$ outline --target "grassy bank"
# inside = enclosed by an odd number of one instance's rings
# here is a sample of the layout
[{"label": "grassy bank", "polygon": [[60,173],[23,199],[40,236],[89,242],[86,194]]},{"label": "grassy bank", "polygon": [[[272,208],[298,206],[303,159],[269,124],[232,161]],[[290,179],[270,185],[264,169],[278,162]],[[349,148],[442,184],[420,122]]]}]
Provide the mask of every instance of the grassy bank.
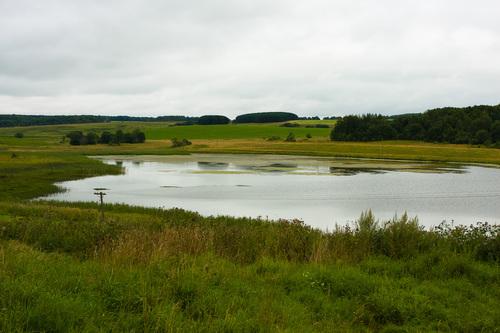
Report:
[{"label": "grassy bank", "polygon": [[100,162],[78,154],[50,153],[31,152],[25,153],[0,152],[0,201],[10,200],[28,199],[56,192],[60,190],[53,184],[58,181],[78,179],[108,174],[117,174],[121,172],[120,168],[116,166],[106,165]]},{"label": "grassy bank", "polygon": [[326,234],[287,220],[274,224],[256,220],[227,218],[204,218],[196,214],[179,210],[166,211],[108,205],[104,222],[98,220],[98,208],[91,204],[39,204],[0,204],[0,236],[0,309],[0,326],[2,331],[24,330],[29,331],[252,331],[286,330],[291,331],[494,331],[499,328],[500,273],[497,258],[499,247],[498,229],[447,229],[431,232],[419,230],[413,221],[404,218],[383,226],[377,226],[369,214],[362,217],[355,229],[342,229]]}]

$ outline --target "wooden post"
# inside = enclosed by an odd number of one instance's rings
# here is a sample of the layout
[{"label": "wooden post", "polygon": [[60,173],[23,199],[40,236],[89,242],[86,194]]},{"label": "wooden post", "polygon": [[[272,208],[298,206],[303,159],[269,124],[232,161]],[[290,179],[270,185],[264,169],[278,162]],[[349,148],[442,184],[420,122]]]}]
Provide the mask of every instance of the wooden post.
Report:
[{"label": "wooden post", "polygon": [[103,199],[106,194],[106,193],[102,191],[107,190],[109,189],[103,188],[94,188],[95,191],[97,191],[93,194],[99,196],[100,208],[100,217],[101,221],[104,221],[104,201]]}]

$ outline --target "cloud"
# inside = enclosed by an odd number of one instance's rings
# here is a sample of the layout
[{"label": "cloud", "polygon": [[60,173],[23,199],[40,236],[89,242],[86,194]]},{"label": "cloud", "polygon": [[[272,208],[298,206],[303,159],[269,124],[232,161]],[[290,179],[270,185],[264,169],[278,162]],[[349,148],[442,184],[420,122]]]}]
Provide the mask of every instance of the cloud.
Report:
[{"label": "cloud", "polygon": [[217,113],[233,116],[243,112],[284,110],[306,115],[340,115],[352,113],[377,112],[388,114],[423,111],[428,108],[450,105],[499,104],[498,88],[500,84],[500,3],[490,0],[469,1],[459,0],[419,1],[415,0],[349,1],[316,0],[236,1],[232,0],[196,1],[125,0],[119,1],[63,1],[5,0],[0,3],[0,113],[49,114],[108,114],[153,115],[176,114],[195,115]]}]

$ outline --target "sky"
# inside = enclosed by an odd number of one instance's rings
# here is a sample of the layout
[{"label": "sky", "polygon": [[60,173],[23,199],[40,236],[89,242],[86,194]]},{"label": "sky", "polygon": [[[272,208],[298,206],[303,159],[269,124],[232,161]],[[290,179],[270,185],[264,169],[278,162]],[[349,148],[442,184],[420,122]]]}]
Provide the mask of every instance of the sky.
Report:
[{"label": "sky", "polygon": [[115,0],[0,0],[0,114],[87,114],[148,116],[222,114],[232,117],[247,112],[286,111],[305,116],[334,116],[368,113],[394,114],[425,111],[430,108],[500,103],[500,1],[496,0],[232,0]]}]

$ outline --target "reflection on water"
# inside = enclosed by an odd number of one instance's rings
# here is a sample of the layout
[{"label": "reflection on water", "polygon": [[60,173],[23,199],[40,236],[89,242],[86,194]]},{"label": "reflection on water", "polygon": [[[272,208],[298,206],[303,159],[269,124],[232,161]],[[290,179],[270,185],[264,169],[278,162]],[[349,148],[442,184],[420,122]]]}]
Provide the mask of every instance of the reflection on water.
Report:
[{"label": "reflection on water", "polygon": [[352,168],[334,167],[330,167],[330,173],[334,175],[348,176],[352,176],[361,173],[373,173],[371,174],[383,173],[384,171],[380,169],[359,168]]},{"label": "reflection on water", "polygon": [[228,163],[220,162],[213,162],[199,161],[197,162],[199,170],[224,170],[230,167]]},{"label": "reflection on water", "polygon": [[421,223],[427,226],[436,225],[444,220],[467,224],[479,221],[498,222],[500,214],[500,169],[481,167],[463,167],[454,165],[405,162],[273,156],[243,155],[201,155],[157,157],[125,157],[104,159],[105,163],[122,165],[126,172],[122,175],[97,177],[57,184],[68,190],[49,197],[56,200],[83,201],[94,201],[93,188],[110,188],[105,201],[153,207],[178,207],[199,212],[205,215],[224,215],[261,217],[270,219],[285,218],[298,218],[313,226],[324,229],[355,220],[363,210],[372,209],[377,217],[387,219],[406,211],[411,215],[418,215]]}]

